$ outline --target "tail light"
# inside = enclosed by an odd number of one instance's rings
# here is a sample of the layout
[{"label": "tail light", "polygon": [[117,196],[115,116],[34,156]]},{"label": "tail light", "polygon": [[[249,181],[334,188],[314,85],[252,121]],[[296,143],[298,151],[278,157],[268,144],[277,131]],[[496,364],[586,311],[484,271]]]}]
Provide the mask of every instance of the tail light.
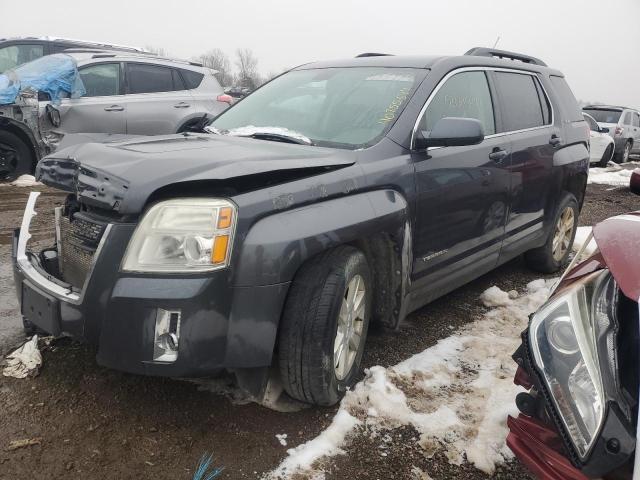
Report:
[{"label": "tail light", "polygon": [[231,105],[233,101],[233,97],[227,94],[220,94],[222,95],[218,95],[216,100],[219,102],[228,103],[226,104]]},{"label": "tail light", "polygon": [[624,128],[620,126],[616,126],[615,131],[615,135],[618,136],[622,135],[624,132]]}]

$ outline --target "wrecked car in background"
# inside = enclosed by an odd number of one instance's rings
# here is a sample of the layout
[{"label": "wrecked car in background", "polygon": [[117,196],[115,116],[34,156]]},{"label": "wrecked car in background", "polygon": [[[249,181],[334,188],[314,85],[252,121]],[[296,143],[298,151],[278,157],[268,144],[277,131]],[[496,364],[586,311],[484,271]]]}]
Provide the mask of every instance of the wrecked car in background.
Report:
[{"label": "wrecked car in background", "polygon": [[[76,140],[64,138],[70,134],[84,133],[103,134],[103,141],[114,139],[110,135],[149,135],[166,134],[201,129],[203,125],[229,106],[233,99],[225,93],[215,77],[216,72],[198,63],[158,57],[153,55],[134,52],[82,49],[43,57],[6,72],[0,79],[5,79],[5,87],[0,82],[0,177],[10,178],[32,172],[38,160],[66,143],[80,143]],[[73,89],[69,81],[72,76],[77,89]],[[98,141],[98,136],[92,135],[93,141]]]},{"label": "wrecked car in background", "polygon": [[638,408],[639,345],[640,257],[640,212],[610,218],[592,228],[598,250],[574,268],[569,269],[548,301],[531,317],[529,328],[523,333],[521,346],[514,355],[518,368],[514,382],[529,390],[518,394],[516,401],[520,413],[518,418],[508,417],[509,433],[507,443],[516,456],[539,478],[577,480],[600,477],[630,479],[640,457],[636,447]]},{"label": "wrecked car in background", "polygon": [[372,56],[302,65],[267,83],[214,119],[207,128],[210,133],[138,138],[118,143],[87,143],[60,150],[39,162],[36,177],[47,185],[69,192],[65,206],[56,209],[57,239],[53,247],[39,252],[28,251],[29,227],[38,195],[32,192],[21,228],[14,233],[14,275],[26,327],[75,337],[96,345],[99,364],[133,373],[183,377],[210,376],[227,369],[235,374],[241,387],[260,398],[273,371],[279,371],[284,389],[294,399],[321,405],[334,405],[358,379],[369,322],[396,329],[407,314],[523,253],[530,267],[543,272],[558,271],[568,259],[585,193],[588,169],[588,129],[564,76],[537,59],[512,52],[475,49],[462,56]]}]

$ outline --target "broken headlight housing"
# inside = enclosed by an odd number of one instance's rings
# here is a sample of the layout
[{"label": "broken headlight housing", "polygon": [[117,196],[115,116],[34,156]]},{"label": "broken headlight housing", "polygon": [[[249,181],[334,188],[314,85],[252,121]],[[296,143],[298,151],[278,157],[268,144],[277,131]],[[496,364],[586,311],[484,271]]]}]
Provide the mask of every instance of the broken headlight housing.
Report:
[{"label": "broken headlight housing", "polygon": [[618,288],[609,270],[600,270],[569,286],[566,291],[559,293],[538,311],[532,318],[529,330],[529,339],[533,356],[565,430],[568,434],[578,456],[583,460],[588,456],[604,423],[606,412],[605,386],[615,379],[602,377],[617,371],[617,359],[614,346],[617,329],[616,314]]},{"label": "broken headlight housing", "polygon": [[223,199],[185,198],[164,201],[157,203],[146,212],[130,240],[122,265],[123,271],[150,272],[174,272],[179,273],[208,271],[226,267],[229,263],[236,218],[236,206],[230,201]]}]

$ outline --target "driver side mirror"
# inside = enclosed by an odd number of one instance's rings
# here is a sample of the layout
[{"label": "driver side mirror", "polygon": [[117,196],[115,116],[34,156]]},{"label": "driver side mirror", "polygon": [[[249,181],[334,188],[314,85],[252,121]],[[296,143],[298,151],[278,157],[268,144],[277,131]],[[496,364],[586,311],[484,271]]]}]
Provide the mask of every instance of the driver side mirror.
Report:
[{"label": "driver side mirror", "polygon": [[414,142],[414,148],[418,150],[424,150],[430,147],[443,146],[466,146],[480,144],[484,139],[484,130],[480,121],[472,118],[446,117],[436,122],[431,132],[421,131],[417,132]]}]

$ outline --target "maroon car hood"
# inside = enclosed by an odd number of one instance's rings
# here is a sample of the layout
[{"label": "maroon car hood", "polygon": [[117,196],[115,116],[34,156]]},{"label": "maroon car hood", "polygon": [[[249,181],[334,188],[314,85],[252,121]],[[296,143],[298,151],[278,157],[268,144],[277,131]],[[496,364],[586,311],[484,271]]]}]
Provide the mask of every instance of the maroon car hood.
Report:
[{"label": "maroon car hood", "polygon": [[638,302],[640,298],[640,211],[610,218],[594,226],[593,233],[600,251],[608,267],[621,289],[627,297]]}]

